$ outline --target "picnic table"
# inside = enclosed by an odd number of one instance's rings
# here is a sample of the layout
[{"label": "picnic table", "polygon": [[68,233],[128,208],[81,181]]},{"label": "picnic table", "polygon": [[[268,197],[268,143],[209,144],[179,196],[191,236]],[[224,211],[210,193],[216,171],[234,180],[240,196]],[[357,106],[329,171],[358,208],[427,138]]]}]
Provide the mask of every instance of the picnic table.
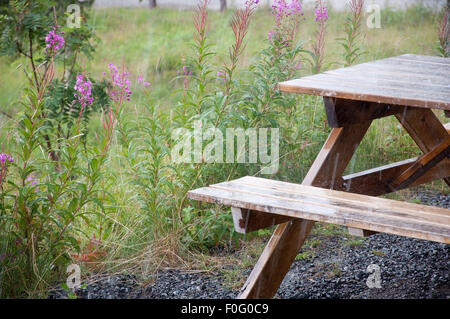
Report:
[{"label": "picnic table", "polygon": [[[279,89],[284,92],[323,96],[328,123],[332,130],[303,181],[301,185],[250,176],[190,191],[188,196],[192,199],[231,206],[236,230],[245,233],[273,225],[278,225],[239,295],[240,298],[269,298],[274,295],[316,221],[325,222],[347,226],[353,234],[368,235],[378,231],[450,244],[450,210],[374,197],[440,179],[450,186],[450,134],[432,109],[450,111],[450,59],[445,58],[407,54],[329,71],[319,74],[279,83]],[[373,120],[394,115],[420,149],[424,155],[345,176],[343,173]]]}]

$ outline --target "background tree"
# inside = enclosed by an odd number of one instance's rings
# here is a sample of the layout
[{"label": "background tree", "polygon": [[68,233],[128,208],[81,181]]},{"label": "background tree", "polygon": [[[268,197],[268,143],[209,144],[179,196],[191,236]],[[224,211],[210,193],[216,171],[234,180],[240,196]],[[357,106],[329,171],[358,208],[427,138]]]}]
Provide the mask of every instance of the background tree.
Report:
[{"label": "background tree", "polygon": [[221,12],[227,9],[227,5],[226,0],[220,0],[220,10]]},{"label": "background tree", "polygon": [[[157,7],[157,1],[155,0],[149,0],[149,5],[150,9],[153,9]],[[141,2],[144,0],[139,0],[139,2]]]}]

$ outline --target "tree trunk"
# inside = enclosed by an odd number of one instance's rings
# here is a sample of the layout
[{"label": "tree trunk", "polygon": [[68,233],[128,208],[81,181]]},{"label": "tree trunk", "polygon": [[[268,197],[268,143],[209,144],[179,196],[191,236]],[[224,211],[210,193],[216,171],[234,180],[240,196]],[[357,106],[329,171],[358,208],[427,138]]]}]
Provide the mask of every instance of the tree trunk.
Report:
[{"label": "tree trunk", "polygon": [[226,0],[220,0],[220,11],[222,12],[227,9],[227,5]]},{"label": "tree trunk", "polygon": [[151,9],[152,9],[157,7],[157,3],[156,0],[149,0],[149,4]]}]

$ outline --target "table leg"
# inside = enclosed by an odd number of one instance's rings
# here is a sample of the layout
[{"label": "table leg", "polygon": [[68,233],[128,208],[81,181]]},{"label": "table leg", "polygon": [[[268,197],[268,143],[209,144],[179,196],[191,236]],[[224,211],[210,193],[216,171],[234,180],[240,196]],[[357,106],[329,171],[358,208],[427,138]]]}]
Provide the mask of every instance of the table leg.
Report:
[{"label": "table leg", "polygon": [[[314,222],[307,220],[297,220],[278,225],[246,282],[241,290],[238,298],[271,298],[275,294],[296,256],[311,230]],[[342,174],[352,157],[356,149],[369,128],[371,121],[365,122],[340,128],[333,129],[331,133],[304,180],[302,184],[331,188],[340,183],[342,179]]]},{"label": "table leg", "polygon": [[[431,109],[407,107],[403,112],[395,115],[398,120],[423,152],[426,153],[430,152],[449,137],[449,134],[444,126],[436,116]],[[445,183],[450,186],[450,178],[444,178]]]}]

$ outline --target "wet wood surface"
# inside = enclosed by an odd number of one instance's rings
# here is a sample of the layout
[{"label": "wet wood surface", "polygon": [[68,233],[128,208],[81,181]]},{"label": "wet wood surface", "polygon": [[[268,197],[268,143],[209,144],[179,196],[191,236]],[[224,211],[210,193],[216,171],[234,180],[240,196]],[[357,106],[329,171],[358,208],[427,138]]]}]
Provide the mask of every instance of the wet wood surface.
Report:
[{"label": "wet wood surface", "polygon": [[393,57],[329,71],[320,74],[308,76],[279,83],[279,89],[284,92],[300,93],[355,100],[406,106],[413,106],[427,108],[437,108],[450,111],[450,58],[445,58],[407,54],[397,57]]},{"label": "wet wood surface", "polygon": [[450,210],[446,209],[350,193],[266,179],[247,176],[237,180],[213,185],[189,192],[189,197],[193,199],[278,215],[299,219],[306,219],[380,232],[440,242],[450,244]]}]

